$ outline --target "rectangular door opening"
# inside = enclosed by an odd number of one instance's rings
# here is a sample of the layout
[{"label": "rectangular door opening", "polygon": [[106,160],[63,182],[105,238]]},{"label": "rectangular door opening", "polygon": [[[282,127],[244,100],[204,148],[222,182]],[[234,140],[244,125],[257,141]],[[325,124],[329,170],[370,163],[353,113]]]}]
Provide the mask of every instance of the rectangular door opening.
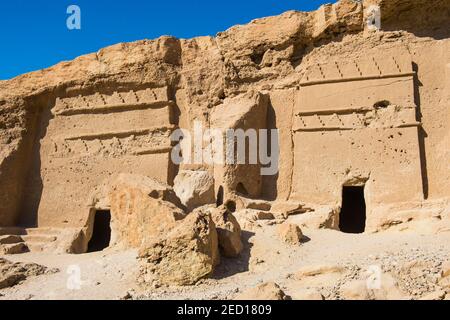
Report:
[{"label": "rectangular door opening", "polygon": [[340,214],[340,218],[339,227],[342,232],[347,233],[359,234],[365,232],[366,222],[366,205],[364,195],[364,186],[344,186],[342,196],[343,196],[342,203],[342,208]]},{"label": "rectangular door opening", "polygon": [[111,214],[109,210],[100,210],[96,211],[94,219],[93,233],[91,238],[88,244],[88,252],[94,252],[101,251],[108,247],[110,243],[111,237],[111,229],[110,225],[111,221]]}]

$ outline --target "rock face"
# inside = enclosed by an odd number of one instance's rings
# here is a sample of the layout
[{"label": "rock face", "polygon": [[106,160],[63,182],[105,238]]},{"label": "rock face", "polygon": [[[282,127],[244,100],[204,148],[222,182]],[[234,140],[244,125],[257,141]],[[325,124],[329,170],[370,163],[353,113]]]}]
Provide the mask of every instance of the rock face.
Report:
[{"label": "rock face", "polygon": [[[446,231],[450,223],[449,157],[450,47],[449,2],[445,0],[368,0],[364,1],[342,0],[310,12],[292,11],[233,27],[212,37],[200,37],[188,40],[165,36],[158,39],[118,44],[47,69],[31,73],[0,83],[0,227],[68,228],[72,230],[78,253],[86,250],[86,243],[91,238],[96,210],[111,210],[114,241],[138,247],[143,238],[169,232],[184,210],[215,202],[218,206],[232,202],[237,210],[256,209],[269,212],[279,220],[295,214],[300,226],[347,230],[349,191],[358,195],[357,232],[404,231],[433,233]],[[245,134],[244,140],[253,140],[258,149],[256,161],[200,161],[188,155],[196,153],[194,130],[199,127],[218,130],[221,139],[229,128]],[[183,162],[173,161],[181,145],[190,141],[192,145],[182,156]],[[214,139],[202,136],[200,143],[202,156]],[[380,25],[373,26],[373,16],[380,13]],[[120,172],[119,186],[113,193],[114,179]],[[258,228],[258,222],[248,221],[248,228]],[[184,130],[179,140],[173,139],[180,129]],[[306,208],[328,208],[309,213]],[[213,150],[219,160],[225,160],[222,154]],[[234,153],[228,160],[238,160]]]},{"label": "rock face", "polygon": [[218,242],[216,229],[210,215],[198,212],[189,215],[167,234],[154,238],[148,239],[141,247],[139,254],[141,265],[141,271],[138,280],[142,283],[150,285],[193,285],[198,281],[212,274],[215,266],[219,263]]},{"label": "rock face", "polygon": [[[257,161],[252,160],[250,152],[242,151],[242,154],[249,154],[246,161],[239,160],[238,151],[239,145],[244,141],[236,139],[236,148],[229,148],[226,140],[228,130],[232,130],[237,138],[240,132],[258,132],[255,130],[262,130],[267,129],[267,113],[269,105],[269,101],[268,96],[260,92],[251,90],[242,95],[236,97],[224,99],[223,103],[215,107],[211,114],[211,122],[210,127],[214,129],[221,129],[223,140],[222,148],[224,151],[223,160],[214,162],[214,177],[217,194],[223,193],[223,199],[231,199],[237,194],[249,197],[257,198],[262,196],[263,188],[263,166]],[[236,149],[232,157],[228,155],[230,151]],[[225,201],[218,201],[217,204],[221,204]],[[253,150],[253,156],[256,155]]]},{"label": "rock face", "polygon": [[47,271],[46,267],[36,264],[31,264],[13,263],[5,259],[0,258],[0,289],[1,289],[13,286],[24,280],[28,277],[41,275]]},{"label": "rock face", "polygon": [[270,283],[265,283],[239,294],[235,298],[235,300],[261,300],[259,301],[266,300],[288,300],[288,298],[285,294],[280,288],[279,285],[273,282],[268,282]]},{"label": "rock face", "polygon": [[211,216],[217,229],[219,245],[222,254],[226,257],[236,257],[240,254],[243,249],[243,246],[241,238],[241,229],[239,223],[233,215],[225,205],[211,211]]},{"label": "rock face", "polygon": [[124,173],[118,175],[109,185],[109,190],[117,188],[124,185],[134,188],[139,189],[146,194],[151,197],[156,199],[160,199],[165,201],[170,202],[175,205],[180,207],[181,205],[180,201],[175,192],[173,188],[168,185],[157,180],[144,175],[130,174],[122,174]]},{"label": "rock face", "polygon": [[191,211],[196,208],[208,204],[215,203],[214,180],[212,176],[206,171],[200,171],[184,170],[179,172],[174,181],[174,190],[184,206],[186,206],[187,210]]},{"label": "rock face", "polygon": [[[153,183],[142,185],[142,181],[139,180],[119,179],[115,184],[110,194],[111,214],[112,243],[124,244],[125,246],[138,248],[144,240],[167,233],[176,226],[176,222],[184,218],[185,215],[183,211],[170,202],[165,201],[164,191],[159,191],[154,188]],[[166,196],[170,198],[170,193]]]}]

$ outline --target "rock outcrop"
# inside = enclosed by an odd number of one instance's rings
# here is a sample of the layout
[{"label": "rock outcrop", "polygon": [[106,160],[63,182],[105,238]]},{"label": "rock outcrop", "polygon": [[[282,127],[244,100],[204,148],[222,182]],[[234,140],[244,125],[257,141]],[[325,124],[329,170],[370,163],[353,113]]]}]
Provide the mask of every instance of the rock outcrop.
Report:
[{"label": "rock outcrop", "polygon": [[[381,203],[406,203],[428,199],[448,198],[448,192],[442,187],[449,178],[447,169],[438,164],[447,162],[448,154],[439,142],[447,140],[446,117],[435,117],[446,110],[449,87],[445,79],[448,72],[448,1],[415,1],[413,6],[406,0],[376,0],[364,1],[342,0],[310,12],[290,11],[278,16],[257,19],[246,25],[235,26],[213,37],[202,37],[186,40],[170,37],[119,44],[50,68],[0,82],[1,146],[0,225],[11,226],[19,224],[64,227],[84,227],[89,216],[84,197],[86,193],[96,189],[106,177],[121,172],[149,176],[172,186],[178,171],[176,189],[189,209],[212,201],[211,180],[204,172],[214,172],[215,199],[222,186],[225,199],[236,193],[254,197],[332,205],[340,204],[342,186],[355,183],[371,185],[369,213],[377,209]],[[177,128],[192,129],[196,120],[207,128],[222,124],[227,128],[280,129],[279,173],[269,177],[259,176],[260,164],[243,166],[175,165],[170,160],[172,145],[168,136]],[[369,8],[373,5],[380,6],[381,30],[368,30]],[[339,157],[341,150],[354,155],[350,163],[341,163],[316,151],[318,144]],[[418,132],[408,132],[421,125],[429,136],[424,149]],[[402,175],[394,179],[382,172],[388,166]],[[414,91],[414,72],[424,86]],[[383,138],[368,139],[377,136],[371,130],[384,130]],[[391,76],[401,78],[402,82],[389,83]],[[397,183],[409,179],[408,189]],[[416,118],[416,107],[420,107],[422,117]],[[201,188],[195,184],[203,179],[207,182]],[[387,197],[383,192],[387,185],[391,189]],[[334,133],[345,132],[337,141]],[[320,176],[312,177],[310,172],[320,172]],[[442,70],[432,76],[429,70]],[[321,95],[326,90],[332,98]],[[380,157],[389,162],[379,164]],[[34,144],[40,136],[41,145]],[[437,59],[427,59],[428,53]],[[184,173],[194,171],[188,178]],[[339,92],[353,92],[351,96]],[[62,174],[68,179],[57,179]],[[202,175],[199,181],[193,175]]]},{"label": "rock outcrop", "polygon": [[[313,251],[307,244],[301,246],[304,231],[309,236],[320,235],[309,244],[317,245],[323,234],[310,229],[331,229],[353,235],[338,235],[351,246],[358,233],[410,232],[417,234],[442,234],[450,231],[450,116],[450,0],[341,0],[309,12],[288,11],[280,15],[258,19],[213,35],[182,40],[171,36],[114,45],[43,70],[0,82],[0,255],[29,252],[84,253],[105,248],[89,250],[91,241],[105,232],[108,243],[119,250],[138,249],[138,282],[145,287],[194,285],[215,274],[240,277],[239,272],[251,274],[244,286],[254,287],[238,294],[227,287],[226,295],[239,300],[406,299],[450,299],[450,267],[435,240],[414,253],[404,253],[407,243],[394,255],[381,243],[370,243],[378,254],[362,263],[346,259],[342,262],[328,250],[325,265],[308,265],[299,259],[280,284],[256,282],[254,275],[279,280],[287,265],[303,248],[306,256]],[[16,285],[28,277],[53,272],[38,264],[12,263],[0,257],[0,289]],[[379,283],[368,283],[368,264],[383,272]],[[95,229],[99,215],[106,215],[105,229]],[[432,247],[434,257],[420,254]],[[212,134],[197,135],[198,128]],[[271,275],[271,264],[280,274]],[[320,253],[308,258],[315,263]]]},{"label": "rock outcrop", "polygon": [[29,277],[38,276],[47,272],[56,272],[56,270],[49,270],[45,267],[40,265],[31,263],[29,264],[17,263],[13,263],[5,259],[0,258],[0,289],[14,286],[23,281]]},{"label": "rock outcrop", "polygon": [[142,284],[155,286],[162,285],[177,285],[181,286],[194,284],[200,280],[211,275],[219,261],[217,231],[210,215],[205,213],[197,212],[189,215],[183,220],[177,223],[177,226],[165,234],[155,238],[148,239],[142,245],[139,254],[141,269],[138,280]]},{"label": "rock outcrop", "polygon": [[233,215],[226,206],[221,206],[211,211],[211,216],[216,228],[218,235],[219,247],[222,254],[226,257],[236,257],[240,254],[243,249],[243,245],[241,237],[241,229],[239,223]]},{"label": "rock outcrop", "polygon": [[[154,285],[191,285],[212,274],[221,256],[247,258],[250,271],[264,269],[266,244],[254,245],[254,257],[243,257],[242,230],[248,234],[288,220],[279,227],[281,240],[297,246],[302,241],[302,230],[324,228],[350,233],[385,232],[448,233],[450,222],[449,118],[450,84],[450,5],[448,0],[342,0],[310,12],[292,11],[233,27],[214,36],[180,39],[168,36],[157,39],[118,44],[52,67],[0,82],[0,227],[22,227],[17,236],[24,237],[23,242],[9,234],[0,239],[0,254],[40,251],[85,253],[95,235],[95,219],[102,211],[110,215],[111,245],[140,249],[141,282]],[[243,133],[242,142],[254,142],[258,152],[252,152],[244,144],[245,156],[256,160],[239,163],[237,154],[232,153],[230,162],[189,159],[189,153],[199,146],[193,146],[182,155],[184,161],[176,162],[173,157],[185,140],[197,140],[193,133],[199,124],[205,130],[218,129],[221,139],[226,131]],[[350,298],[372,298],[389,297],[390,286],[381,297],[363,290],[360,281],[342,288],[342,296]],[[297,280],[302,283],[318,283],[322,278],[336,280],[343,276],[340,270],[322,270]],[[215,139],[200,137],[200,146],[206,150]],[[318,297],[322,293],[298,291],[298,297]],[[236,151],[240,143],[234,141],[218,144]],[[284,298],[274,284],[267,296]],[[438,282],[448,289],[449,278],[446,271]],[[172,137],[182,129],[184,133],[177,142]],[[348,208],[348,203],[358,203],[357,208]],[[211,154],[225,160],[215,149]]]},{"label": "rock outcrop", "polygon": [[198,207],[209,204],[215,203],[214,182],[213,176],[206,171],[183,170],[179,172],[174,181],[174,191],[181,201],[182,204],[186,207],[189,212]]},{"label": "rock outcrop", "polygon": [[129,247],[139,248],[144,240],[166,234],[177,225],[176,222],[183,219],[185,215],[182,209],[163,199],[169,200],[174,195],[158,183],[159,188],[155,188],[155,183],[150,179],[125,179],[122,177],[115,182],[110,194],[111,212],[112,243],[122,244]]}]

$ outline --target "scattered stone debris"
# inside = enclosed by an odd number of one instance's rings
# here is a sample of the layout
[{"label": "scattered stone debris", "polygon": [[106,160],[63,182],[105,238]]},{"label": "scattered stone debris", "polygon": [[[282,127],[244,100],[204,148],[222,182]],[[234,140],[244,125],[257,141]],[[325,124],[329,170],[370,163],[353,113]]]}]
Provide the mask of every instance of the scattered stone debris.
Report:
[{"label": "scattered stone debris", "polygon": [[29,277],[38,276],[47,273],[54,273],[59,272],[59,270],[53,269],[49,269],[43,266],[37,264],[31,263],[27,264],[21,263],[13,263],[3,258],[0,258],[0,289],[14,286],[25,280]]},{"label": "scattered stone debris", "polygon": [[243,292],[235,296],[235,300],[288,300],[288,298],[284,292],[281,289],[278,284],[272,282],[268,282],[270,283],[265,283],[260,285],[256,287]]}]

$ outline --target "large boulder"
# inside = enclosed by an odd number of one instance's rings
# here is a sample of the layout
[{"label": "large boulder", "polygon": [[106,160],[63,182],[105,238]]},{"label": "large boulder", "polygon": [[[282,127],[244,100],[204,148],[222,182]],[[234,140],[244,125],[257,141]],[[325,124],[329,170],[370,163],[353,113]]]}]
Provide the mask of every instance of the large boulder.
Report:
[{"label": "large boulder", "polygon": [[226,206],[221,206],[211,211],[211,215],[217,230],[218,235],[219,247],[222,254],[226,257],[236,257],[240,254],[243,249],[243,244],[241,238],[241,229],[239,224],[237,220],[229,210]]},{"label": "large boulder", "polygon": [[117,186],[126,185],[133,188],[141,190],[149,196],[153,198],[163,200],[171,203],[181,208],[181,203],[174,190],[172,187],[155,179],[146,176],[134,174],[127,174],[121,173],[115,178],[111,184],[113,189],[119,187]]},{"label": "large boulder", "polygon": [[254,288],[252,288],[242,293],[235,296],[234,300],[257,300],[261,301],[266,300],[288,300],[288,298],[284,292],[281,289],[278,284],[273,282],[269,282],[260,285]]},{"label": "large boulder", "polygon": [[188,211],[191,211],[196,208],[207,204],[211,204],[215,202],[214,179],[207,171],[201,171],[183,170],[179,172],[174,181],[174,191]]},{"label": "large boulder", "polygon": [[189,285],[193,285],[201,279],[210,276],[213,272],[215,266],[219,263],[218,244],[217,234],[215,226],[209,214],[201,212],[196,212],[189,215],[182,221],[178,222],[176,227],[170,231],[156,238],[149,238],[143,244],[139,252],[139,257],[141,264],[140,272],[138,276],[138,282],[144,284],[156,286],[163,285],[177,285],[182,286]]},{"label": "large boulder", "polygon": [[[123,180],[116,183],[110,194],[111,223],[113,242],[122,244],[128,247],[139,247],[144,239],[151,237],[156,237],[162,234],[167,234],[170,230],[176,226],[176,222],[185,217],[184,211],[170,202],[162,199],[170,199],[164,197],[164,190],[161,190],[161,196],[156,196],[156,191],[153,187],[145,188],[145,184],[138,184],[128,180]],[[170,192],[165,196],[170,197]]]},{"label": "large boulder", "polygon": [[150,197],[170,202],[179,207],[184,208],[172,187],[165,183],[163,183],[157,180],[144,175],[134,174],[120,173],[108,178],[94,188],[90,193],[86,205],[90,207],[101,208],[109,208],[111,200],[111,192],[124,185],[130,188],[139,189]]}]

